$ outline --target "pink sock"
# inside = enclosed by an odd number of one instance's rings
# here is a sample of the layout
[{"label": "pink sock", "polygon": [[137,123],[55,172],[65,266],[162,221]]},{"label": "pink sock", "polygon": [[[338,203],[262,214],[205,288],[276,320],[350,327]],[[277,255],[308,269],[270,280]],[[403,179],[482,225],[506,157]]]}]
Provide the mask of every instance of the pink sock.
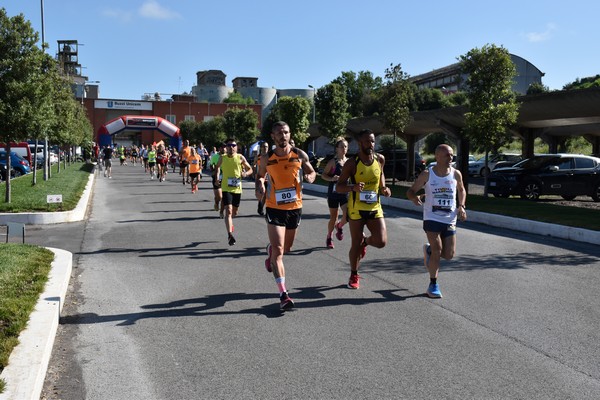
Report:
[{"label": "pink sock", "polygon": [[276,283],[278,287],[280,295],[284,293],[285,292],[287,292],[285,284],[285,277],[278,277],[280,278],[275,278]]}]

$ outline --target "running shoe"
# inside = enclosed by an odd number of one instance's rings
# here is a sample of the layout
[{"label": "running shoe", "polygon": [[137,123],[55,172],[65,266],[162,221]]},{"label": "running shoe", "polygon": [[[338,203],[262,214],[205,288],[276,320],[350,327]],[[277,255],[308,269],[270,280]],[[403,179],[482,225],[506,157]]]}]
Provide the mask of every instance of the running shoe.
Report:
[{"label": "running shoe", "polygon": [[344,237],[343,230],[339,225],[339,223],[335,225],[336,229],[336,238],[340,241],[342,241]]},{"label": "running shoe", "polygon": [[367,248],[366,237],[363,232],[363,239],[361,243],[360,255],[360,259],[362,259],[366,256]]},{"label": "running shoe", "polygon": [[435,283],[430,283],[427,290],[426,295],[430,298],[442,298],[442,294],[439,288],[439,284]]},{"label": "running shoe", "polygon": [[326,244],[327,248],[332,249],[334,248],[334,246],[332,238],[329,238],[329,236],[326,240]]},{"label": "running shoe", "polygon": [[289,296],[287,292],[284,292],[280,297],[280,310],[282,311],[286,311],[291,309],[295,306],[293,301]]},{"label": "running shoe", "polygon": [[360,285],[359,283],[360,275],[356,274],[351,274],[348,284],[348,288],[353,289],[359,289]]},{"label": "running shoe", "polygon": [[423,249],[424,263],[425,268],[428,268],[429,261],[431,253],[430,243],[427,243],[423,245]]},{"label": "running shoe", "polygon": [[262,216],[264,215],[264,213],[263,208],[259,205],[257,208],[257,213]]},{"label": "running shoe", "polygon": [[266,270],[270,273],[272,272],[271,262],[271,258],[272,250],[271,244],[268,244],[266,248],[266,249],[268,256],[266,260],[265,261],[265,266]]},{"label": "running shoe", "polygon": [[222,219],[224,219],[224,216],[223,212],[220,212],[219,217]]},{"label": "running shoe", "polygon": [[233,235],[230,234],[229,237],[228,242],[230,246],[232,246],[236,244],[236,241]]}]

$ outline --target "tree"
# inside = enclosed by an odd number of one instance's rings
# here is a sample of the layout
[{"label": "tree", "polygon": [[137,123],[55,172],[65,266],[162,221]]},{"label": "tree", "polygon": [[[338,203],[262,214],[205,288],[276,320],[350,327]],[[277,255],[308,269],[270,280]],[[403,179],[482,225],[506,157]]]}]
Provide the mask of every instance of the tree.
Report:
[{"label": "tree", "polygon": [[574,82],[564,85],[563,90],[569,90],[584,89],[592,87],[600,87],[600,75],[595,75],[597,76],[582,78],[583,79],[577,78]]},{"label": "tree", "polygon": [[[290,129],[292,138],[298,147],[308,139],[309,135],[307,131],[310,123],[308,118],[311,112],[311,105],[310,101],[302,97],[293,97],[286,96],[279,98],[278,102],[273,108],[271,112],[274,115],[279,117],[279,120],[285,121],[288,125]],[[272,124],[269,124],[269,128],[273,125]]]},{"label": "tree", "polygon": [[251,109],[240,109],[236,107],[228,109],[223,115],[224,121],[223,127],[227,137],[233,137],[244,146],[252,144],[256,139],[259,133],[258,127],[258,115]]},{"label": "tree", "polygon": [[[393,132],[394,148],[396,144],[396,136],[398,132],[404,132],[405,127],[410,121],[410,114],[409,105],[413,98],[413,91],[408,80],[408,74],[402,71],[400,64],[395,65],[391,64],[385,73],[386,85],[383,91],[382,99],[383,109],[383,122],[384,126]],[[409,180],[410,168],[411,162],[410,151],[407,159],[409,167],[406,170],[406,175],[405,180]],[[396,171],[396,154],[394,151],[392,160],[393,170]],[[392,184],[395,185],[395,173],[392,177]]]},{"label": "tree", "polygon": [[548,86],[543,85],[542,83],[535,82],[531,84],[530,84],[527,90],[526,95],[530,95],[542,93],[546,93],[550,91],[548,87]]},{"label": "tree", "polygon": [[198,124],[198,126],[194,133],[193,139],[204,144],[207,147],[218,147],[225,142],[226,135],[224,128],[224,118],[221,116],[217,116],[212,119]]},{"label": "tree", "polygon": [[182,140],[191,140],[194,135],[194,131],[198,128],[199,123],[193,120],[182,120],[184,121],[180,121],[179,125],[180,133]]},{"label": "tree", "polygon": [[[39,118],[41,110],[46,110],[48,98],[44,93],[46,73],[54,65],[48,62],[48,56],[36,44],[39,38],[37,34],[22,14],[9,18],[4,8],[0,8],[0,141],[6,143],[7,157],[7,166],[10,170],[10,142],[26,140],[30,134],[30,129],[41,124]],[[5,202],[11,202],[11,187],[9,178],[6,185]]]},{"label": "tree", "polygon": [[361,117],[367,115],[371,115],[369,112],[372,99],[382,89],[383,82],[381,77],[374,77],[372,73],[368,71],[360,71],[358,74],[352,71],[342,72],[340,76],[335,79],[331,82],[342,86],[346,94],[346,99],[348,103],[348,111],[351,117]]},{"label": "tree", "polygon": [[450,139],[447,134],[440,132],[435,132],[437,133],[432,133],[426,136],[424,142],[424,153],[429,154],[434,154],[436,149],[438,145],[443,144],[447,144],[453,147],[457,146],[456,145],[453,140]]},{"label": "tree", "polygon": [[245,97],[240,93],[236,91],[229,93],[228,97],[223,100],[223,103],[230,103],[239,104],[250,105],[255,104],[255,100],[251,97]]},{"label": "tree", "polygon": [[[467,96],[469,100],[470,110],[465,115],[465,133],[471,144],[477,149],[485,151],[485,165],[487,165],[489,151],[496,151],[511,140],[512,136],[506,129],[517,121],[519,105],[516,101],[516,97],[511,88],[516,72],[515,66],[511,60],[509,52],[501,46],[485,45],[481,49],[475,48],[460,57],[460,64],[461,72],[466,75]],[[487,175],[485,175],[485,183],[484,196],[487,196]]]},{"label": "tree", "polygon": [[346,100],[346,94],[343,87],[339,84],[335,83],[331,83],[318,89],[315,99],[315,107],[317,111],[320,128],[330,140],[332,143],[338,136],[344,136],[346,132],[346,126],[349,118],[348,109],[348,103]]},{"label": "tree", "polygon": [[417,89],[414,93],[414,104],[413,109],[420,111],[438,109],[452,106],[453,105],[450,100],[441,90],[432,88],[425,88],[421,89]]}]

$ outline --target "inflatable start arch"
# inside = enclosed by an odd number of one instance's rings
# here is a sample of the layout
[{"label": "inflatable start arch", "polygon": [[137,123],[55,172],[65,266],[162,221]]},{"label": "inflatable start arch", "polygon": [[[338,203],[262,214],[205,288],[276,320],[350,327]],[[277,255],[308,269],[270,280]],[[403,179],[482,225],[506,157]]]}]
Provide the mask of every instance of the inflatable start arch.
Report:
[{"label": "inflatable start arch", "polygon": [[98,131],[98,142],[101,147],[108,146],[112,144],[111,136],[125,130],[157,130],[170,138],[169,144],[178,150],[181,145],[180,129],[175,125],[163,118],[155,116],[125,115],[116,118],[103,125]]}]

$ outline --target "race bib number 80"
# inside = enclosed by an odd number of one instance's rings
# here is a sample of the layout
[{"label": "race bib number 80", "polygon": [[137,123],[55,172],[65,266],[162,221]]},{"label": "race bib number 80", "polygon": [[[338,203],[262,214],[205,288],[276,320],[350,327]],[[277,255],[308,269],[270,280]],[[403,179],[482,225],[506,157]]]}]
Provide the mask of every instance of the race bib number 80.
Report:
[{"label": "race bib number 80", "polygon": [[294,202],[296,201],[297,197],[296,189],[292,187],[292,188],[281,189],[276,191],[275,193],[276,199],[276,203],[279,204],[284,204]]}]

